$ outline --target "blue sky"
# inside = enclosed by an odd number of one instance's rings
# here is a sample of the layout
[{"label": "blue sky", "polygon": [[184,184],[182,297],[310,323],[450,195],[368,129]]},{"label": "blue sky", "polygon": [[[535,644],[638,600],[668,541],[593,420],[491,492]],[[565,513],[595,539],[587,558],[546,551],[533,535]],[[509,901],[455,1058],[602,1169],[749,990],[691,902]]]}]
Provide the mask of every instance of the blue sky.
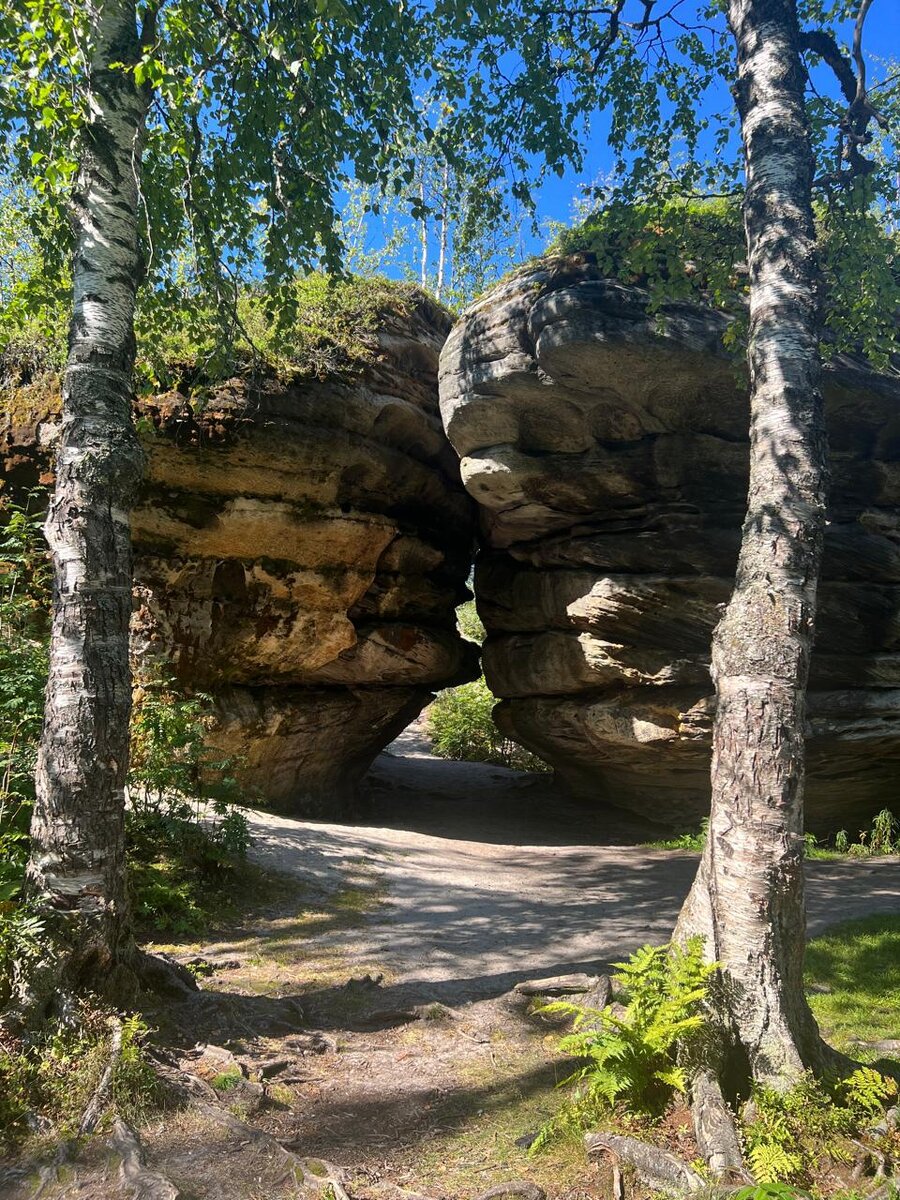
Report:
[{"label": "blue sky", "polygon": [[[548,180],[541,191],[539,208],[543,217],[565,221],[569,221],[573,200],[582,185],[612,168],[612,156],[605,140],[605,122],[598,116],[589,145],[584,171],[579,173],[570,170],[561,178],[554,177]],[[875,0],[866,20],[864,46],[870,63],[869,70],[870,81],[892,70],[890,63],[894,63],[893,70],[900,70],[900,0]],[[848,44],[852,36],[852,26],[848,23],[841,29]]]},{"label": "blue sky", "polygon": [[[537,220],[544,229],[549,222],[572,223],[574,205],[583,188],[612,171],[615,158],[607,143],[608,122],[602,112],[594,117],[587,141],[583,169],[577,170],[570,166],[561,177],[547,176],[537,193]],[[864,44],[869,65],[869,83],[900,68],[900,0],[875,0],[867,19]],[[416,270],[420,251],[416,230],[409,229],[399,261],[385,266],[387,274],[398,275]],[[520,259],[544,249],[547,235],[534,232],[530,221],[522,221],[520,228],[516,258]],[[834,81],[829,68],[820,66],[814,73],[814,82],[820,90],[835,93]],[[730,98],[723,83],[708,95],[710,107],[723,110],[729,106]],[[377,248],[383,240],[383,233],[376,222],[371,229],[369,245]],[[852,36],[852,25],[848,22],[840,30],[844,40],[848,45]],[[431,252],[432,264],[436,258],[436,243]]]}]

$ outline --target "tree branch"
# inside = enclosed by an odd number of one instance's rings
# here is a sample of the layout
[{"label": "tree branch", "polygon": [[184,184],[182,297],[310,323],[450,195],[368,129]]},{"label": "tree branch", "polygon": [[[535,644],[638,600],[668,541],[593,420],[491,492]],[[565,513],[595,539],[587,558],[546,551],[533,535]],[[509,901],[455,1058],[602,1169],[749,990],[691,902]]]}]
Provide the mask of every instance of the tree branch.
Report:
[{"label": "tree branch", "polygon": [[844,55],[831,34],[820,30],[804,31],[800,36],[800,47],[820,57],[834,72],[848,106],[838,125],[837,164],[834,172],[815,181],[817,185],[836,183],[844,185],[856,177],[870,174],[875,168],[875,164],[861,153],[861,147],[869,144],[872,136],[867,129],[873,119],[883,130],[888,128],[888,121],[869,101],[866,86],[866,65],[862,47],[864,25],[873,0],[861,0],[854,27],[852,51],[852,61]]},{"label": "tree branch", "polygon": [[842,92],[848,104],[852,104],[856,98],[858,89],[857,78],[850,60],[842,53],[831,33],[820,30],[810,30],[800,33],[800,48],[816,55],[832,69],[839,83]]}]

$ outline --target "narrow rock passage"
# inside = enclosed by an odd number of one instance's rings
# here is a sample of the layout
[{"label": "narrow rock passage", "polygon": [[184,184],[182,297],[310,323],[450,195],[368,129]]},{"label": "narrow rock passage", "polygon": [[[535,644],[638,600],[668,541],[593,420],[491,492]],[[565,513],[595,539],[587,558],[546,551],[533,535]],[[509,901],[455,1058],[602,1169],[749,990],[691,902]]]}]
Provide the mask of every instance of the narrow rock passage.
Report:
[{"label": "narrow rock passage", "polygon": [[[594,969],[619,959],[644,942],[662,942],[668,937],[695,870],[697,855],[688,852],[653,850],[634,842],[650,840],[654,832],[631,821],[563,802],[553,796],[548,777],[528,776],[485,764],[453,763],[432,758],[420,733],[413,730],[399,738],[373,769],[370,824],[346,825],[296,820],[263,813],[253,813],[254,858],[261,864],[336,888],[349,864],[365,865],[383,890],[383,898],[362,929],[329,932],[352,970],[354,963],[382,963],[398,1003],[437,1001],[452,1004],[498,996],[522,978]],[[809,933],[816,934],[834,922],[879,911],[900,911],[900,862],[873,859],[808,863]]]}]

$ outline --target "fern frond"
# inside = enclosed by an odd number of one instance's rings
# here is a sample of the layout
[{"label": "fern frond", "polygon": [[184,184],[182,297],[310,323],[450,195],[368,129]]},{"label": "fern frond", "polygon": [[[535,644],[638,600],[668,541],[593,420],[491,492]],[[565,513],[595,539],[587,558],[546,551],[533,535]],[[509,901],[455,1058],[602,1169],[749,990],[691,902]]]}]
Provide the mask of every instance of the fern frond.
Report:
[{"label": "fern frond", "polygon": [[789,1152],[776,1142],[762,1141],[749,1149],[747,1156],[748,1164],[753,1175],[759,1183],[770,1184],[788,1182],[795,1176],[802,1166],[802,1161],[799,1155]]},{"label": "fern frond", "polygon": [[659,1070],[655,1072],[657,1079],[683,1094],[687,1091],[687,1082],[685,1073],[683,1069],[678,1066]]}]

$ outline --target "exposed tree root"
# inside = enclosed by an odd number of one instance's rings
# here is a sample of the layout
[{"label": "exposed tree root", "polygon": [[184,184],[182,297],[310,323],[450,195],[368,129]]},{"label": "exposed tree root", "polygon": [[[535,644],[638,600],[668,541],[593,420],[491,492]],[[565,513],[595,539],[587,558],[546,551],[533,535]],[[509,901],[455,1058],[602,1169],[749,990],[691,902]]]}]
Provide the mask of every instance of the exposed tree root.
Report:
[{"label": "exposed tree root", "polygon": [[[495,1185],[477,1196],[474,1200],[546,1200],[546,1194],[543,1188],[531,1181],[515,1180]],[[391,1200],[434,1200],[422,1193],[408,1190],[395,1185],[389,1185]]]},{"label": "exposed tree root", "polygon": [[189,970],[170,955],[163,953],[151,954],[143,950],[136,950],[134,968],[141,985],[158,994],[178,999],[191,999],[199,990],[196,979]]},{"label": "exposed tree root", "polygon": [[118,1116],[114,1122],[109,1141],[111,1149],[121,1157],[120,1173],[123,1180],[133,1188],[133,1200],[178,1200],[180,1194],[175,1186],[162,1174],[151,1170],[147,1167],[139,1137],[133,1129]]},{"label": "exposed tree root", "polygon": [[889,1176],[883,1176],[879,1181],[879,1185],[871,1192],[867,1196],[867,1200],[893,1200],[900,1188],[900,1177],[891,1175]]},{"label": "exposed tree root", "polygon": [[708,1189],[709,1183],[704,1177],[673,1154],[629,1136],[603,1132],[596,1132],[585,1135],[584,1142],[588,1155],[607,1153],[615,1164],[619,1160],[633,1167],[643,1182],[652,1187],[691,1193]]},{"label": "exposed tree root", "polygon": [[[237,1137],[252,1143],[266,1152],[275,1162],[282,1163],[296,1185],[295,1200],[350,1200],[354,1199],[344,1185],[344,1174],[341,1169],[325,1160],[298,1155],[286,1144],[242,1120],[219,1104],[214,1089],[202,1079],[183,1070],[160,1054],[154,1057],[154,1069],[172,1096],[207,1118],[223,1126]],[[478,1196],[475,1200],[547,1200],[544,1190],[530,1181],[516,1180],[495,1185]],[[392,1192],[401,1200],[431,1200],[423,1194],[395,1187]],[[136,1200],[158,1200],[151,1192]],[[165,1193],[160,1193],[160,1200],[164,1199]]]},{"label": "exposed tree root", "polygon": [[82,1115],[78,1128],[78,1137],[89,1136],[95,1129],[103,1113],[122,1050],[122,1025],[117,1017],[113,1017],[110,1022],[112,1030],[109,1056],[97,1087]]},{"label": "exposed tree root", "polygon": [[[78,1126],[77,1138],[89,1136],[93,1133],[104,1111],[122,1048],[122,1025],[116,1016],[110,1020],[111,1028],[110,1053],[97,1087],[84,1110]],[[38,1183],[31,1200],[38,1200],[49,1186],[57,1180],[60,1168],[73,1162],[78,1148],[78,1140],[66,1139],[57,1143],[51,1161],[37,1167]],[[149,1195],[146,1200],[154,1200]]]},{"label": "exposed tree root", "polygon": [[752,1180],[744,1165],[740,1142],[734,1117],[723,1096],[717,1075],[708,1068],[704,1067],[695,1071],[691,1084],[691,1111],[695,1136],[700,1153],[710,1169],[713,1178],[746,1183]]},{"label": "exposed tree root", "polygon": [[478,1196],[475,1200],[546,1200],[546,1194],[540,1186],[530,1181],[517,1180],[495,1185]]},{"label": "exposed tree root", "polygon": [[296,1185],[295,1200],[320,1200],[327,1195],[330,1200],[352,1200],[343,1185],[343,1173],[334,1165],[320,1159],[302,1157],[289,1150],[270,1135],[244,1122],[219,1105],[205,1100],[195,1104],[196,1110],[211,1120],[222,1125],[233,1133],[262,1148],[276,1161],[282,1163]]}]

